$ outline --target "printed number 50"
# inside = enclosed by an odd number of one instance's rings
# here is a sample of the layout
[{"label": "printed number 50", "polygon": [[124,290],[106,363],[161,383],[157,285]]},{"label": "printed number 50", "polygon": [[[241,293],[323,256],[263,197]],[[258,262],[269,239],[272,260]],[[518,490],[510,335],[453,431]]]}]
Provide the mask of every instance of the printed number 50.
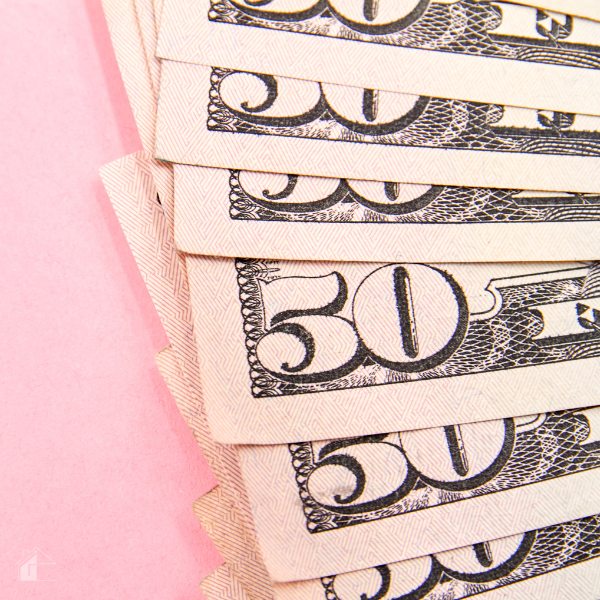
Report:
[{"label": "printed number 50", "polygon": [[266,333],[257,344],[257,358],[266,370],[280,379],[300,383],[314,383],[337,379],[355,370],[368,357],[382,366],[401,372],[418,372],[432,368],[448,359],[461,344],[468,326],[468,309],[466,299],[460,287],[449,274],[430,266],[415,264],[390,264],[373,271],[360,283],[352,299],[352,320],[338,315],[348,302],[348,287],[343,276],[338,271],[322,277],[292,277],[278,279],[262,286]]}]

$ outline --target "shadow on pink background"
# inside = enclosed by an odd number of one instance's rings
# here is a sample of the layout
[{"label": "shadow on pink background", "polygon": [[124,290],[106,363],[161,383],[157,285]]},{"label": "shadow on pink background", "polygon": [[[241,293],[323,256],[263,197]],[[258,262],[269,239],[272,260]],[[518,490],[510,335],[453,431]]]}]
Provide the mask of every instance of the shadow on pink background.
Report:
[{"label": "shadow on pink background", "polygon": [[[203,598],[197,583],[221,562],[219,556],[192,514],[192,502],[215,483],[213,477],[154,365],[154,354],[168,342],[98,176],[98,167],[141,148],[109,39],[99,0],[4,0],[0,22],[2,91],[0,95],[2,156],[0,167],[2,187],[0,306],[2,329],[0,373],[1,424],[0,441],[1,480],[0,595],[1,599],[171,599]],[[19,571],[18,563],[29,564],[38,560],[36,580],[22,581],[25,570],[35,575],[33,566]]]}]

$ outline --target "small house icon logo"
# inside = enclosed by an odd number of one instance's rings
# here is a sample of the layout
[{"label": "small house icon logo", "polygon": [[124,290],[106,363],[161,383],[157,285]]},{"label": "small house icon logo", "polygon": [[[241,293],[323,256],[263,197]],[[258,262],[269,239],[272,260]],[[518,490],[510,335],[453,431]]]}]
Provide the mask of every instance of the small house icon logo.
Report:
[{"label": "small house icon logo", "polygon": [[18,571],[18,579],[21,581],[53,581],[55,580],[45,578],[45,568],[39,569],[39,566],[44,565],[55,565],[56,563],[47,555],[38,548],[35,548],[24,552],[24,557],[17,563]]}]

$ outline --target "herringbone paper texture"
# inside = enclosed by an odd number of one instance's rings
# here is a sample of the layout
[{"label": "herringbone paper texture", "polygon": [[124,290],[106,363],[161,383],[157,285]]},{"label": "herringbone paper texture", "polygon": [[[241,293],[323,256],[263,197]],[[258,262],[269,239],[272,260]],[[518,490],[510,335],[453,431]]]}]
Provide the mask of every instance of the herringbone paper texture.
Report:
[{"label": "herringbone paper texture", "polygon": [[597,486],[600,470],[600,411],[596,398],[600,279],[596,236],[600,113],[593,90],[600,66],[599,26],[594,7],[581,0],[563,1],[557,14],[554,0],[526,3],[456,0],[351,3],[330,0],[304,6],[300,0],[269,0],[259,3],[205,0],[103,0],[110,33],[145,150],[105,166],[101,176],[171,343],[156,356],[156,364],[211,466],[218,484],[194,504],[194,510],[225,562],[200,584],[208,600],[365,600],[490,598],[596,598],[600,595]]}]

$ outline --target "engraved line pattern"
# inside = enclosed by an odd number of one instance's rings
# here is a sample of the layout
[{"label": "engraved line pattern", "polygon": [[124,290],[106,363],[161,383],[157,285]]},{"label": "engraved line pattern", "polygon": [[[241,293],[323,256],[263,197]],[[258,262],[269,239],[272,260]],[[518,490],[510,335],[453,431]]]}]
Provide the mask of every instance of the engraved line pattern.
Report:
[{"label": "engraved line pattern", "polygon": [[[526,127],[513,126],[514,107],[439,98],[418,97],[412,109],[404,108],[405,95],[388,92],[380,92],[395,95],[389,102],[399,116],[384,122],[364,122],[361,116],[352,112],[342,115],[349,107],[336,97],[338,89],[328,97],[327,84],[306,81],[306,86],[312,85],[314,95],[318,85],[319,95],[302,113],[291,116],[262,116],[276,103],[285,104],[290,99],[279,95],[278,80],[286,79],[213,67],[208,100],[207,129],[217,131],[354,142],[395,146],[538,154],[592,156],[600,156],[600,119],[595,119],[589,131],[589,116],[585,130],[577,129],[580,123],[586,123],[585,116],[554,112],[531,110],[533,117]],[[227,105],[223,85],[236,89],[252,80],[260,81],[269,97],[269,101],[255,106],[259,99],[249,97],[237,107]],[[357,88],[348,88],[346,94],[354,93]],[[253,87],[249,94],[258,94],[257,88]],[[332,102],[340,104],[334,108]]]},{"label": "engraved line pattern", "polygon": [[263,318],[264,310],[259,282],[269,282],[280,278],[278,266],[279,262],[256,259],[236,259],[239,291],[253,395],[257,397],[277,396],[408,382],[423,379],[448,377],[560,362],[600,355],[600,340],[594,332],[580,341],[567,340],[555,343],[538,343],[531,339],[543,330],[543,318],[532,308],[538,305],[581,299],[582,278],[573,278],[501,288],[503,303],[500,312],[490,319],[472,322],[462,342],[448,358],[435,366],[406,372],[383,365],[367,353],[362,362],[351,364],[349,372],[320,381],[315,381],[301,375],[284,377],[267,370],[257,358],[257,344],[270,332]]},{"label": "engraved line pattern", "polygon": [[[596,558],[600,555],[600,515],[588,517],[536,530],[522,536],[521,545],[507,561],[490,570],[475,567],[472,572],[455,571],[444,564],[451,552],[430,556],[430,568],[425,571],[422,584],[404,597],[414,600],[457,600],[509,585]],[[394,585],[394,575],[403,576],[402,563],[395,563],[360,572],[321,578],[325,600],[346,600],[346,596],[335,588],[343,589],[343,580],[359,575],[365,580],[374,574],[380,576],[380,593],[377,598],[388,598],[387,593]],[[494,541],[485,545],[494,550]],[[477,557],[477,548],[473,547],[471,551]],[[465,554],[470,549],[462,548],[461,552]],[[483,568],[485,560],[478,560]]]},{"label": "engraved line pattern", "polygon": [[240,178],[240,170],[230,170],[230,219],[323,223],[404,223],[460,224],[469,223],[594,221],[600,219],[600,194],[558,194],[553,198],[547,196],[536,196],[535,192],[520,195],[520,190],[439,186],[442,190],[425,206],[410,211],[393,213],[388,208],[394,204],[377,204],[366,199],[345,180],[340,181],[341,193],[307,201],[294,201],[294,189],[283,196],[287,201],[286,205],[272,201],[264,196],[254,196],[244,188]]},{"label": "engraved line pattern", "polygon": [[[399,433],[346,440],[346,447],[340,442],[330,451],[326,451],[326,457],[337,456],[338,476],[331,474],[327,486],[335,486],[337,481],[347,481],[339,472],[339,468],[345,466],[355,476],[354,485],[340,491],[341,503],[318,501],[311,493],[311,476],[331,463],[309,442],[288,445],[309,533],[318,533],[369,522],[502,491],[600,467],[600,449],[597,444],[585,444],[590,434],[590,424],[585,414],[575,411],[560,411],[546,414],[534,429],[517,430],[512,443],[509,434],[495,461],[501,469],[486,469],[469,473],[467,460],[466,472],[460,474],[455,465],[454,469],[460,477],[454,481],[435,481],[428,471],[428,465],[415,468],[410,464],[411,456],[402,445],[403,434]],[[360,454],[353,453],[355,461],[369,472],[380,473],[377,469],[384,460],[391,464],[389,448],[397,450],[396,462],[398,473],[409,464],[401,492],[361,502],[361,495],[368,495],[375,482],[369,480],[369,475],[361,477],[358,469],[344,463],[348,447],[354,450],[358,447],[370,450],[361,461]],[[428,446],[426,450],[429,455],[442,459],[449,448]],[[480,424],[471,424],[471,431],[476,432],[479,427],[482,446],[491,437],[487,429],[481,430]],[[466,446],[464,458],[469,458],[470,450],[478,454],[478,449]],[[376,460],[372,451],[378,443],[381,453]],[[352,505],[347,502],[347,496],[354,492]],[[515,427],[509,419],[509,427]],[[425,438],[420,445],[426,446]]]},{"label": "engraved line pattern", "polygon": [[505,3],[469,0],[452,3],[429,2],[422,13],[424,3],[415,1],[412,16],[418,17],[411,21],[411,13],[394,23],[375,25],[368,18],[361,22],[353,21],[340,13],[326,0],[319,0],[304,11],[296,13],[277,13],[269,10],[272,1],[259,4],[232,0],[211,0],[208,16],[210,21],[330,37],[402,47],[543,63],[594,69],[600,68],[600,50],[593,40],[583,43],[571,43],[580,23],[580,19],[536,9],[529,9],[530,26],[527,37],[512,35],[499,35],[495,33],[502,23],[504,10],[511,10]]}]

